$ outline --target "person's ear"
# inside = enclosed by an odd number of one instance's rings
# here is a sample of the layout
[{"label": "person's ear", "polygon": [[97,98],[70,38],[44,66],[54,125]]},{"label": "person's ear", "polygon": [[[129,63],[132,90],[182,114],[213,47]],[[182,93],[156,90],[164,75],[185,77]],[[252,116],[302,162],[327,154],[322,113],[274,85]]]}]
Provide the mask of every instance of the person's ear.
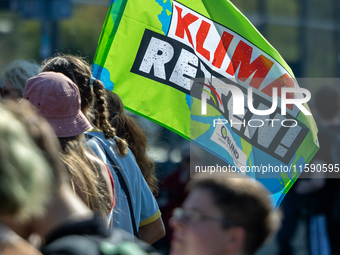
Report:
[{"label": "person's ear", "polygon": [[225,246],[226,250],[228,253],[227,254],[234,252],[239,252],[243,250],[244,248],[245,243],[246,239],[246,231],[244,228],[240,227],[234,227],[227,230],[226,231],[227,238],[226,239]]}]

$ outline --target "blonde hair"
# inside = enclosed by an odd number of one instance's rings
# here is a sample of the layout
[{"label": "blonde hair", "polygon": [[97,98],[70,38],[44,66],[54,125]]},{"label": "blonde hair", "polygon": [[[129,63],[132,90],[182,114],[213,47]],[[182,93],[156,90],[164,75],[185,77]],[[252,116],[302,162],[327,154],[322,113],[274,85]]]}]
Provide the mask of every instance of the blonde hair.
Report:
[{"label": "blonde hair", "polygon": [[21,92],[21,97],[23,94],[24,88],[26,83],[28,79],[36,75],[40,72],[40,66],[32,62],[31,62],[24,60],[19,59],[14,61],[7,66],[4,74],[3,75],[3,80],[7,80],[11,82],[12,83],[14,88],[19,89]]},{"label": "blonde hair", "polygon": [[0,195],[0,215],[10,215],[15,217],[19,220],[26,220],[34,216],[41,215],[44,211],[44,205],[49,199],[51,194],[52,178],[52,170],[42,151],[37,146],[27,132],[24,126],[16,119],[12,113],[5,109],[4,105],[0,103]]},{"label": "blonde hair", "polygon": [[85,140],[82,141],[83,135],[80,135],[72,137],[64,138],[59,138],[60,143],[62,148],[61,155],[61,159],[65,166],[69,174],[74,189],[78,195],[83,196],[86,203],[91,210],[98,210],[103,216],[108,212],[110,208],[110,204],[106,201],[106,196],[103,184],[100,180],[100,173],[99,166],[97,165],[89,159],[85,152],[85,148],[83,144],[85,144]]}]

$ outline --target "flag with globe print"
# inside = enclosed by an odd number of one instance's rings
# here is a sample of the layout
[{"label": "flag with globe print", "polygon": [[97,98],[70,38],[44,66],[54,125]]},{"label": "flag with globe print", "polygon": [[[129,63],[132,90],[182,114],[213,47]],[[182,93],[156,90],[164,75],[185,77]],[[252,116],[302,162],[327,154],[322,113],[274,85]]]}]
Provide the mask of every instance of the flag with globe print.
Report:
[{"label": "flag with globe print", "polygon": [[[103,27],[93,65],[93,76],[103,81],[105,87],[117,93],[124,103],[126,109],[157,123],[173,131],[196,144],[225,161],[227,168],[252,176],[261,182],[271,193],[274,206],[278,206],[301,172],[310,161],[318,149],[317,129],[307,104],[310,97],[308,91],[299,87],[291,70],[280,55],[249,21],[230,1],[224,0],[112,0]],[[222,171],[219,167],[213,171]]]}]

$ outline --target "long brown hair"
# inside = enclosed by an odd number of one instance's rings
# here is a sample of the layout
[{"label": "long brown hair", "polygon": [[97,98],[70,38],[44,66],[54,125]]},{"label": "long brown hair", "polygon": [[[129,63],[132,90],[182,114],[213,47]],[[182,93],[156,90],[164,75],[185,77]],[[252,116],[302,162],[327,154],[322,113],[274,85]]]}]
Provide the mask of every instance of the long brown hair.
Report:
[{"label": "long brown hair", "polygon": [[[52,136],[54,132],[46,120],[35,112],[29,101],[23,100],[19,105],[14,103],[7,102],[8,107],[11,107],[12,113],[16,115],[19,120],[24,124],[26,129],[39,147],[44,153],[46,158],[49,162],[55,175],[55,188],[58,188],[61,184],[61,178],[68,178],[71,182],[74,189],[77,193],[87,204],[90,209],[95,210],[99,210],[103,216],[110,210],[110,204],[107,200],[105,195],[106,193],[103,188],[103,184],[100,180],[98,172],[99,172],[99,166],[95,165],[86,155],[81,139],[81,135],[75,137],[63,138],[59,138],[59,140]],[[65,171],[66,174],[62,174],[61,171]]]},{"label": "long brown hair", "polygon": [[29,101],[23,100],[18,104],[11,101],[3,101],[7,107],[24,126],[36,144],[42,151],[53,171],[54,177],[53,190],[59,188],[63,180],[70,180],[75,191],[87,204],[90,209],[99,211],[103,217],[110,210],[110,202],[106,198],[104,189],[99,177],[99,167],[92,162],[86,155],[81,140],[82,136],[71,137],[67,138],[57,138],[53,136],[54,132],[48,123],[43,117],[36,113],[33,107]]},{"label": "long brown hair", "polygon": [[70,176],[71,181],[74,189],[77,194],[81,197],[91,210],[98,210],[103,213],[108,212],[110,208],[110,204],[105,195],[106,193],[102,182],[100,177],[100,167],[96,164],[86,155],[84,145],[84,141],[82,141],[83,135],[78,135],[78,136],[63,138],[59,138],[60,143],[62,148],[61,153],[61,158]]},{"label": "long brown hair", "polygon": [[116,134],[120,137],[126,140],[130,149],[134,155],[137,163],[150,189],[155,196],[158,192],[158,181],[156,177],[155,170],[155,165],[153,161],[147,157],[146,152],[147,144],[147,140],[145,135],[143,131],[132,117],[125,115],[124,106],[122,101],[117,94],[109,90],[105,89],[105,96],[107,103],[107,108],[109,115],[109,119],[110,123],[116,130]]},{"label": "long brown hair", "polygon": [[83,59],[79,57],[70,55],[60,54],[46,60],[42,63],[42,71],[50,71],[62,73],[72,80],[79,88],[81,96],[81,110],[89,120],[91,120],[90,111],[94,101],[93,94],[95,95],[96,102],[98,106],[96,109],[97,111],[97,116],[96,121],[97,125],[103,132],[106,139],[113,138],[118,146],[119,153],[124,156],[127,154],[127,142],[116,136],[115,129],[111,127],[111,126],[107,119],[106,101],[104,95],[104,86],[102,82],[97,79],[93,81],[93,89],[90,83],[90,80],[92,76],[89,64]]}]

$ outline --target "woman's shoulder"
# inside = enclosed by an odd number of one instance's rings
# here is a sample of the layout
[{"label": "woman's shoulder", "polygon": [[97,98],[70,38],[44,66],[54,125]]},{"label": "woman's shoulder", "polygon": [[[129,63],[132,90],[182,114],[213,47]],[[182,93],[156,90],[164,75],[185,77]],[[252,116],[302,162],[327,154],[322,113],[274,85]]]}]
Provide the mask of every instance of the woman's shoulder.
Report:
[{"label": "woman's shoulder", "polygon": [[90,131],[86,131],[84,134],[87,140],[87,141],[91,140],[99,142],[104,145],[111,146],[112,146],[116,147],[116,143],[115,143],[114,139],[108,138],[110,139],[106,139],[104,133],[102,131],[96,130],[88,130]]},{"label": "woman's shoulder", "polygon": [[114,140],[115,139],[106,139],[103,133],[104,132],[92,131],[88,131],[84,133],[86,137],[88,142],[93,149],[94,145],[96,148],[100,147],[100,149],[110,155],[114,160],[115,161],[122,165],[122,167],[127,166],[132,169],[136,169],[136,171],[140,171],[137,163],[135,158],[133,154],[129,148],[128,149],[127,155],[123,156],[118,152],[117,146]]},{"label": "woman's shoulder", "polygon": [[97,157],[92,154],[88,152],[86,152],[86,156],[94,163],[100,166],[100,169],[102,169],[106,170],[106,166],[104,162]]}]

